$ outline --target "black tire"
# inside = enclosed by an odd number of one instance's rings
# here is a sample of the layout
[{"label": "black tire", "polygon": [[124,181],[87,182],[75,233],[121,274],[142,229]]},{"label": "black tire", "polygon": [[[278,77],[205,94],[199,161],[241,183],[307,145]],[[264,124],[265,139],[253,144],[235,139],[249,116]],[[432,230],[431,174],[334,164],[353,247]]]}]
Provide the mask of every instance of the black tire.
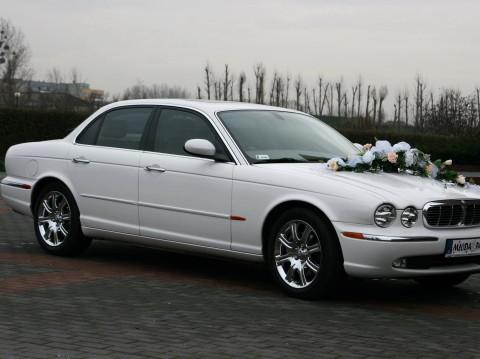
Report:
[{"label": "black tire", "polygon": [[[33,208],[34,228],[37,240],[42,248],[47,252],[55,255],[64,256],[74,256],[79,254],[86,250],[91,243],[91,239],[84,236],[81,229],[80,218],[79,211],[73,196],[67,187],[63,184],[59,182],[52,182],[45,185],[39,192],[35,200]],[[52,199],[59,198],[66,200],[70,216],[70,220],[63,222],[63,219],[58,219],[61,223],[49,221],[40,225],[40,214],[48,214],[48,218],[56,216],[55,214],[50,215],[45,209],[43,202],[52,193],[56,194],[54,197],[50,196],[50,204],[53,204]],[[50,234],[51,225],[64,228],[68,228],[66,236],[59,229],[55,230],[58,234],[55,241],[60,244],[54,245],[48,242],[54,242],[54,240],[45,239],[45,237],[51,238],[51,235],[45,235],[48,230]],[[57,214],[57,216],[62,217],[62,209],[52,211]],[[67,214],[62,218],[67,218]]]},{"label": "black tire", "polygon": [[469,278],[471,274],[450,274],[448,275],[443,275],[431,276],[415,278],[416,282],[426,287],[439,289],[453,287],[460,284]]},{"label": "black tire", "polygon": [[[328,222],[317,213],[306,208],[299,207],[290,209],[282,213],[273,223],[268,232],[266,255],[267,263],[272,274],[275,280],[284,291],[291,296],[304,299],[316,299],[330,297],[334,294],[345,277],[345,273],[343,267],[343,258],[338,238]],[[281,251],[280,246],[276,241],[283,229],[295,222],[305,226],[308,224],[314,231],[318,240],[314,238],[315,241],[320,242],[321,250],[316,258],[317,264],[319,263],[316,274],[312,270],[310,274],[310,282],[305,287],[299,288],[294,287],[294,279],[288,283],[289,277],[287,272],[285,279],[282,277],[289,268],[293,267],[292,262],[286,262],[286,268],[281,269],[277,269],[277,262],[275,256],[276,252]],[[293,259],[298,263],[311,260],[300,257]],[[300,277],[300,271],[297,270],[297,277]],[[303,274],[303,278],[306,279],[306,274]],[[284,256],[290,256],[287,252]],[[309,247],[307,244],[304,250]],[[292,251],[300,250],[299,248]],[[283,270],[283,274],[279,273]]]}]

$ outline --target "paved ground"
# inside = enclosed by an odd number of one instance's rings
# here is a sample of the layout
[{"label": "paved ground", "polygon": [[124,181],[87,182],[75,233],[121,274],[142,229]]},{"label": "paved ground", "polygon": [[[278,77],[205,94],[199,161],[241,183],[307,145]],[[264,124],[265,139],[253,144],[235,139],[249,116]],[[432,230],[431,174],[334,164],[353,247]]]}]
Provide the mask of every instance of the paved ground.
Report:
[{"label": "paved ground", "polygon": [[47,255],[40,250],[34,239],[31,220],[13,213],[0,200],[0,358],[312,358],[350,357],[355,358],[415,357],[430,358],[480,358],[480,275],[473,277],[458,288],[443,293],[428,291],[409,281],[351,281],[333,300],[314,302],[302,301],[286,297],[276,289],[262,266],[166,253],[161,251],[97,241],[83,257],[66,259]]}]

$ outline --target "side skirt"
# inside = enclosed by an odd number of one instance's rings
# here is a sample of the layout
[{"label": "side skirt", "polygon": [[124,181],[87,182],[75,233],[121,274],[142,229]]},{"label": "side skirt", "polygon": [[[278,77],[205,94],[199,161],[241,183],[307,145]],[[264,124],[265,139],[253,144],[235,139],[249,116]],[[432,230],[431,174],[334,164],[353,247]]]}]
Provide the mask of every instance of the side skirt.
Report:
[{"label": "side skirt", "polygon": [[197,254],[241,260],[253,262],[263,262],[264,260],[262,255],[215,248],[192,244],[187,243],[183,243],[167,240],[130,234],[127,234],[87,227],[83,226],[82,229],[84,235],[88,237],[103,239],[107,239],[117,241],[126,242],[143,246],[163,249],[176,252],[181,252],[193,254]]}]

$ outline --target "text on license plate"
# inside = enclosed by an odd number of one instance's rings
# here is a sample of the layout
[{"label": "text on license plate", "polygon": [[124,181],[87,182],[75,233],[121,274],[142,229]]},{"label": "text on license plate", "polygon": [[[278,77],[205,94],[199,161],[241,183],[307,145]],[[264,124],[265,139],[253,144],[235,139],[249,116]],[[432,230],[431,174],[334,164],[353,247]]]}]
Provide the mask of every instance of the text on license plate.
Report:
[{"label": "text on license plate", "polygon": [[456,257],[476,255],[480,255],[480,238],[473,238],[469,239],[448,239],[446,246],[445,257]]}]

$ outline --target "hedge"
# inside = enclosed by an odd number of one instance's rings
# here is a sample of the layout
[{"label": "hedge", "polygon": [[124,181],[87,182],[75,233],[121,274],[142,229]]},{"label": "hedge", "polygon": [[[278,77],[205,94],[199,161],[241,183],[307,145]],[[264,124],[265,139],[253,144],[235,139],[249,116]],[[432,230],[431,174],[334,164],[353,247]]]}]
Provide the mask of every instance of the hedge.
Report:
[{"label": "hedge", "polygon": [[[68,132],[88,117],[89,113],[81,113],[23,109],[0,109],[0,171],[3,171],[3,160],[6,150],[12,145],[24,142],[45,140],[65,137]],[[375,138],[389,140],[393,142],[405,141],[427,153],[431,154],[433,159],[453,159],[455,164],[463,164],[480,165],[480,139],[476,137],[461,137],[434,135],[404,131],[400,132],[386,129],[370,130],[362,130],[350,128],[339,128],[340,132],[354,142],[363,143],[375,142]]]},{"label": "hedge", "polygon": [[46,140],[65,137],[71,129],[75,128],[80,123],[87,118],[89,114],[81,113],[23,109],[18,109],[4,108],[0,110],[0,171],[4,171],[3,164],[3,159],[6,152],[9,147],[15,144],[26,142]]},{"label": "hedge", "polygon": [[383,130],[366,130],[344,129],[338,129],[341,133],[352,141],[363,144],[368,143],[374,143],[375,138],[389,140],[392,144],[397,142],[404,141],[426,153],[431,154],[432,160],[439,159],[445,160],[452,159],[454,164],[465,165],[480,165],[480,139],[474,136],[470,137],[445,136],[441,135],[429,135],[421,133],[403,132]]}]

